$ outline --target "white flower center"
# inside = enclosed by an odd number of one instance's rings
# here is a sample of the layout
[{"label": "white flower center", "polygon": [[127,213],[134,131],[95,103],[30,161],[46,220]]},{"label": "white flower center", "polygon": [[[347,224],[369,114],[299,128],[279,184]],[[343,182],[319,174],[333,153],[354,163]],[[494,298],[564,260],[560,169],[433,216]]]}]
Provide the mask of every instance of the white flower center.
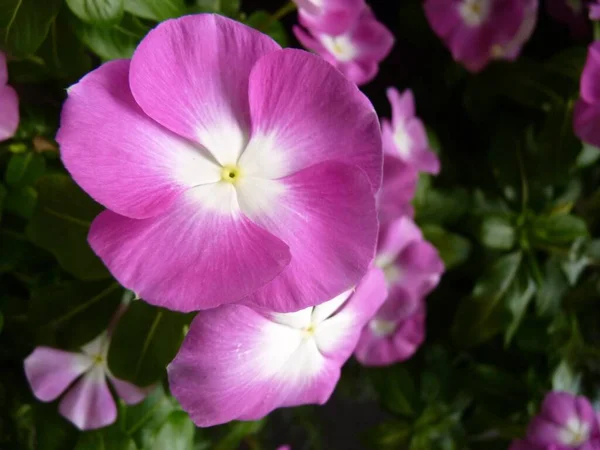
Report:
[{"label": "white flower center", "polygon": [[463,0],[459,5],[459,12],[464,22],[469,26],[474,27],[479,26],[487,20],[490,10],[490,0]]},{"label": "white flower center", "polygon": [[589,425],[583,422],[576,418],[573,418],[568,421],[565,427],[561,430],[560,435],[560,439],[563,444],[568,446],[575,447],[579,446],[583,444],[588,441],[589,436],[590,432]]},{"label": "white flower center", "polygon": [[396,329],[396,323],[388,320],[380,319],[372,319],[369,323],[369,328],[374,335],[378,337],[384,337],[388,336],[393,333]]},{"label": "white flower center", "polygon": [[352,41],[348,35],[333,36],[327,35],[321,35],[320,40],[327,50],[340,62],[347,62],[352,60],[357,56],[358,52],[357,48],[353,45]]},{"label": "white flower center", "polygon": [[397,149],[402,159],[406,159],[410,156],[412,144],[412,140],[410,136],[407,132],[404,124],[399,124],[394,132],[393,139]]}]

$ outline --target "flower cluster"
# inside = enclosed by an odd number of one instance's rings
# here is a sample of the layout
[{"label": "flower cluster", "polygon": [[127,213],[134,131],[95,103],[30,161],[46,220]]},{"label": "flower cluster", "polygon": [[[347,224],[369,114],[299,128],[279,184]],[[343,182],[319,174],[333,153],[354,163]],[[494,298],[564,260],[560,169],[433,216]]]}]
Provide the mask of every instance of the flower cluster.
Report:
[{"label": "flower cluster", "polygon": [[444,41],[451,51],[454,59],[462,63],[470,71],[477,72],[484,68],[491,60],[498,59],[515,60],[518,56],[522,47],[529,39],[534,30],[537,19],[538,0],[426,0],[424,5],[426,15],[433,29]]},{"label": "flower cluster", "polygon": [[378,71],[379,64],[390,52],[394,42],[394,38],[392,34],[383,24],[378,21],[364,0],[295,0],[299,10],[299,19],[304,28],[294,26],[294,32],[298,40],[308,49],[320,55],[327,61],[337,68],[349,79],[359,85],[367,83],[375,77]]},{"label": "flower cluster", "polygon": [[0,141],[4,141],[13,137],[18,127],[19,121],[19,104],[17,94],[13,88],[7,84],[8,80],[8,74],[5,54],[0,51]]},{"label": "flower cluster", "polygon": [[388,292],[385,302],[363,330],[355,354],[356,358],[364,365],[386,365],[406,360],[414,354],[425,338],[425,298],[438,283],[444,268],[436,249],[424,239],[422,233],[413,221],[410,203],[415,192],[419,172],[438,173],[440,168],[439,159],[429,147],[427,134],[421,120],[415,115],[415,104],[412,92],[408,90],[401,94],[395,88],[389,88],[388,97],[392,107],[392,121],[382,120],[383,147],[385,152],[383,184],[378,200],[379,215],[381,227],[375,264],[384,271]]},{"label": "flower cluster", "polygon": [[547,395],[542,404],[539,414],[530,422],[525,440],[514,441],[509,450],[600,450],[600,432],[597,415],[587,398],[564,392],[552,392]]}]

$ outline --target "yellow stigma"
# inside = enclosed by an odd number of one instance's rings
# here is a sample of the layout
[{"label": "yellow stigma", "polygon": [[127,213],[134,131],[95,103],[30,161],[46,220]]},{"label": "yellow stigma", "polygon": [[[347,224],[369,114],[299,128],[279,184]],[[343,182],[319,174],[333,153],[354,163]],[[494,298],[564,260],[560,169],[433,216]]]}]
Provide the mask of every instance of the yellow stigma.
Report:
[{"label": "yellow stigma", "polygon": [[102,364],[104,363],[104,359],[102,355],[101,354],[97,354],[93,356],[93,360],[94,364]]},{"label": "yellow stigma", "polygon": [[311,323],[310,325],[302,330],[305,338],[312,337],[314,334],[316,330],[316,329],[315,325]]},{"label": "yellow stigma", "polygon": [[221,181],[231,183],[235,183],[239,180],[241,176],[241,172],[239,167],[232,165],[227,165],[222,168],[221,175]]}]

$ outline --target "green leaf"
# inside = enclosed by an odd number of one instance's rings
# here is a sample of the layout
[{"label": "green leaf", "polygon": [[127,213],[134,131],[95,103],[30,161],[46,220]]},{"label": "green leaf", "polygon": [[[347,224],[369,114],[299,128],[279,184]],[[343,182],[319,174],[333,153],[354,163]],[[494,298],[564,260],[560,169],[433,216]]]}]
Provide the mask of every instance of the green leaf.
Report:
[{"label": "green leaf", "polygon": [[385,422],[380,424],[368,431],[364,438],[365,448],[376,450],[395,450],[407,448],[413,431],[410,423],[406,421],[394,420],[396,421]]},{"label": "green leaf", "polygon": [[[86,432],[81,435],[74,450],[137,450],[137,447],[134,441],[120,430],[114,427],[111,427],[91,432]],[[166,449],[170,447],[163,447]]]},{"label": "green leaf", "polygon": [[0,273],[3,273],[17,269],[26,264],[36,260],[37,255],[36,254],[39,250],[28,241],[25,236],[6,230],[0,230]]},{"label": "green leaf", "polygon": [[425,225],[422,228],[423,236],[435,246],[444,262],[446,269],[455,267],[463,263],[468,259],[472,248],[470,241],[460,235],[449,232],[436,225]]},{"label": "green leaf", "polygon": [[440,190],[429,187],[427,181],[429,177],[422,176],[419,180],[418,190],[415,196],[415,203],[416,220],[420,223],[451,224],[456,222],[466,213],[469,208],[470,199],[466,190],[459,188],[448,190]]},{"label": "green leaf", "polygon": [[530,278],[528,274],[523,271],[515,279],[505,297],[505,303],[511,315],[511,320],[509,325],[505,332],[505,345],[509,344],[522,321],[526,312],[528,306],[536,293],[537,288],[535,282]]},{"label": "green leaf", "polygon": [[104,25],[118,23],[122,17],[124,10],[124,0],[66,0],[67,5],[76,16],[87,23],[98,25]]},{"label": "green leaf", "polygon": [[64,269],[81,279],[88,280],[107,278],[109,274],[103,264],[93,252],[87,242],[87,234],[92,220],[101,212],[102,208],[86,195],[68,176],[60,174],[52,174],[41,178],[37,185],[39,196],[36,208],[27,230],[28,238],[37,245],[52,253]]},{"label": "green leaf", "polygon": [[480,231],[480,238],[483,245],[489,248],[500,250],[509,250],[514,246],[515,240],[515,230],[509,218],[497,216],[492,216],[484,218]]},{"label": "green leaf", "polygon": [[112,281],[96,281],[92,282],[74,281],[36,289],[32,293],[29,305],[29,319],[32,326],[42,334],[49,332],[58,332],[59,343],[70,348],[77,348],[89,342],[107,328],[121,301],[123,291],[117,283]]},{"label": "green leaf", "polygon": [[576,216],[568,214],[557,214],[553,215],[537,217],[533,222],[532,229],[531,241],[534,246],[537,245],[543,248],[556,246],[561,247],[571,244],[575,239],[588,236],[588,232],[586,222],[582,219]]},{"label": "green leaf", "polygon": [[29,219],[33,216],[37,201],[38,195],[34,188],[30,186],[23,187],[9,190],[4,201],[4,207],[5,211],[10,212],[24,219]]},{"label": "green leaf", "polygon": [[52,23],[59,11],[62,0],[2,0],[0,4],[0,46],[16,57],[24,57],[35,53],[44,40]]},{"label": "green leaf", "polygon": [[75,427],[65,419],[59,415],[55,404],[38,403],[34,405],[34,411],[36,428],[34,449],[39,450],[63,450],[73,448],[77,435],[77,431]]},{"label": "green leaf", "polygon": [[545,317],[551,317],[559,312],[563,295],[567,292],[569,285],[561,269],[560,261],[554,257],[547,260],[544,269],[543,281],[536,294],[536,309],[538,316]]},{"label": "green leaf", "polygon": [[394,413],[407,417],[415,416],[421,409],[419,402],[419,393],[416,387],[415,381],[409,371],[402,365],[395,365],[395,366],[380,369],[374,368],[368,372],[378,393],[380,401],[384,407]]},{"label": "green leaf", "polygon": [[264,426],[266,422],[266,418],[261,420],[250,422],[240,422],[236,421],[228,424],[228,432],[225,437],[218,441],[214,446],[213,450],[227,450],[239,448],[243,440],[249,436],[257,434]]},{"label": "green leaf", "polygon": [[151,449],[154,450],[162,450],[166,449],[173,450],[190,450],[193,448],[195,428],[187,413],[180,411],[174,411],[169,416],[158,432],[158,433]]},{"label": "green leaf", "polygon": [[210,12],[213,13],[217,13],[231,17],[235,17],[238,15],[240,7],[240,0],[195,0],[195,1],[192,7],[192,11],[202,13]]},{"label": "green leaf", "polygon": [[168,363],[172,360],[180,346],[184,336],[182,328],[190,322],[190,315],[183,314],[160,308],[154,307],[142,301],[134,301],[120,320],[114,333],[108,357],[109,367],[117,377],[130,381],[139,386],[147,386],[161,379]]},{"label": "green leaf", "polygon": [[23,153],[12,154],[6,169],[5,176],[6,183],[10,186],[23,186],[32,184],[45,172],[45,160],[42,155],[31,152]]},{"label": "green leaf", "polygon": [[4,208],[5,200],[8,193],[8,192],[5,186],[1,183],[0,184],[0,223],[2,219],[2,215]]},{"label": "green leaf", "polygon": [[79,21],[74,21],[74,28],[76,33],[84,44],[101,58],[106,61],[114,59],[127,59],[131,57],[139,42],[150,29],[133,16],[126,14],[120,24],[107,28],[92,26]]},{"label": "green leaf", "polygon": [[579,395],[581,387],[581,375],[575,373],[567,361],[563,360],[555,370],[552,376],[552,390],[557,391],[569,392],[575,395]]},{"label": "green leaf", "polygon": [[125,0],[125,10],[134,15],[146,19],[160,21],[181,16],[186,13],[186,8],[183,0]]},{"label": "green leaf", "polygon": [[256,11],[249,16],[245,22],[248,25],[268,35],[283,47],[288,47],[288,38],[286,30],[280,21],[274,19],[272,15],[265,11]]}]

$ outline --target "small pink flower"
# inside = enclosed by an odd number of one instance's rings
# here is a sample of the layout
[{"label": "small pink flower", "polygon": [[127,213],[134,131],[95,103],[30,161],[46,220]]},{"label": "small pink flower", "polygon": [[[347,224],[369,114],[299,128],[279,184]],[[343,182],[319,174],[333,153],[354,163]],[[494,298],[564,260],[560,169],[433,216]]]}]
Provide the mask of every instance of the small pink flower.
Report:
[{"label": "small pink flower", "polygon": [[168,368],[170,386],[174,395],[198,426],[210,426],[236,420],[258,420],[278,407],[288,407],[306,404],[325,404],[332,393],[340,376],[340,369],[354,350],[362,328],[386,298],[385,280],[380,270],[372,268],[355,289],[351,289],[320,305],[291,313],[273,313],[257,310],[241,305],[225,305],[215,309],[200,312],[194,320],[178,354]]},{"label": "small pink flower", "polygon": [[301,23],[307,28],[314,32],[325,33],[332,35],[337,35],[345,33],[353,27],[366,6],[365,0],[294,0],[298,7],[299,18]]},{"label": "small pink flower", "polygon": [[589,7],[589,19],[593,20],[594,21],[599,21],[600,19],[600,1],[596,0],[590,4]]},{"label": "small pink flower", "polygon": [[587,0],[546,0],[546,8],[549,15],[557,21],[566,25],[569,29],[572,37],[578,39],[584,39],[591,33],[591,27],[588,18]]},{"label": "small pink flower", "polygon": [[491,59],[499,58],[514,59],[520,51],[520,47],[532,32],[531,21],[536,19],[531,15],[532,5],[537,13],[537,3],[521,0],[425,0],[425,11],[428,19],[434,31],[442,38],[450,49],[455,60],[464,64],[467,69],[474,72],[478,71],[485,67]]},{"label": "small pink flower", "polygon": [[533,419],[528,428],[527,435],[528,442],[541,447],[548,446],[557,446],[557,450],[568,449],[591,450],[592,446],[591,438],[597,436],[598,426],[596,415],[588,399],[584,397],[578,397],[566,392],[550,392],[543,401],[539,414]]},{"label": "small pink flower", "polygon": [[381,185],[382,160],[381,135],[375,109],[357,87],[320,58],[305,51],[281,48],[269,36],[219,15],[201,14],[165,21],[150,32],[140,44],[131,60],[106,62],[69,89],[57,138],[64,164],[78,184],[107,209],[96,218],[89,233],[89,243],[121,284],[153,304],[185,312],[238,302],[283,312],[293,311],[321,303],[360,281],[368,269],[375,251],[377,228],[375,193]]},{"label": "small pink flower", "polygon": [[19,125],[19,103],[17,93],[11,86],[7,85],[8,79],[8,74],[5,54],[0,51],[0,141],[4,141],[13,137]]},{"label": "small pink flower", "polygon": [[374,15],[369,8],[365,6],[358,20],[352,28],[342,34],[333,35],[308,28],[311,35],[299,27],[294,27],[294,32],[299,41],[308,49],[318,54],[331,64],[337,68],[350,80],[359,85],[367,83],[375,77],[378,71],[379,63],[389,54],[394,43],[394,36],[382,23],[378,22]]},{"label": "small pink flower", "polygon": [[382,135],[383,147],[385,154],[393,156],[412,166],[418,171],[437,174],[441,168],[437,155],[430,149],[427,134],[423,123],[416,115],[414,98],[411,90],[406,90],[401,94],[394,88],[389,88],[386,92],[392,108],[392,117],[391,124],[387,119],[382,120]]},{"label": "small pink flower", "polygon": [[414,211],[411,202],[414,196],[416,190],[418,179],[418,173],[413,166],[390,154],[385,154],[384,159],[383,180],[382,187],[377,196],[377,205],[379,214],[380,230],[380,235],[384,233],[390,223],[399,218],[405,216],[413,217]]},{"label": "small pink flower", "polygon": [[109,340],[105,332],[81,348],[81,353],[74,353],[47,347],[37,347],[25,360],[25,373],[34,394],[40,401],[51,402],[67,391],[60,403],[59,412],[81,430],[88,430],[104,427],[115,422],[117,415],[116,405],[107,383],[108,378],[119,397],[129,404],[139,403],[147,395],[147,391],[127,382],[113,377],[107,365],[107,359]]},{"label": "small pink flower", "polygon": [[574,126],[575,134],[583,141],[600,148],[600,45],[600,41],[596,41],[589,45],[587,59],[582,73],[580,85],[580,97],[575,106],[574,113]]},{"label": "small pink flower", "polygon": [[388,298],[363,330],[355,354],[358,361],[365,365],[372,366],[388,365],[408,359],[414,354],[425,338],[425,297],[438,283],[444,268],[436,249],[429,243],[424,240],[419,229],[409,217],[403,217],[393,222],[381,236],[376,265],[383,269],[388,287]]}]

